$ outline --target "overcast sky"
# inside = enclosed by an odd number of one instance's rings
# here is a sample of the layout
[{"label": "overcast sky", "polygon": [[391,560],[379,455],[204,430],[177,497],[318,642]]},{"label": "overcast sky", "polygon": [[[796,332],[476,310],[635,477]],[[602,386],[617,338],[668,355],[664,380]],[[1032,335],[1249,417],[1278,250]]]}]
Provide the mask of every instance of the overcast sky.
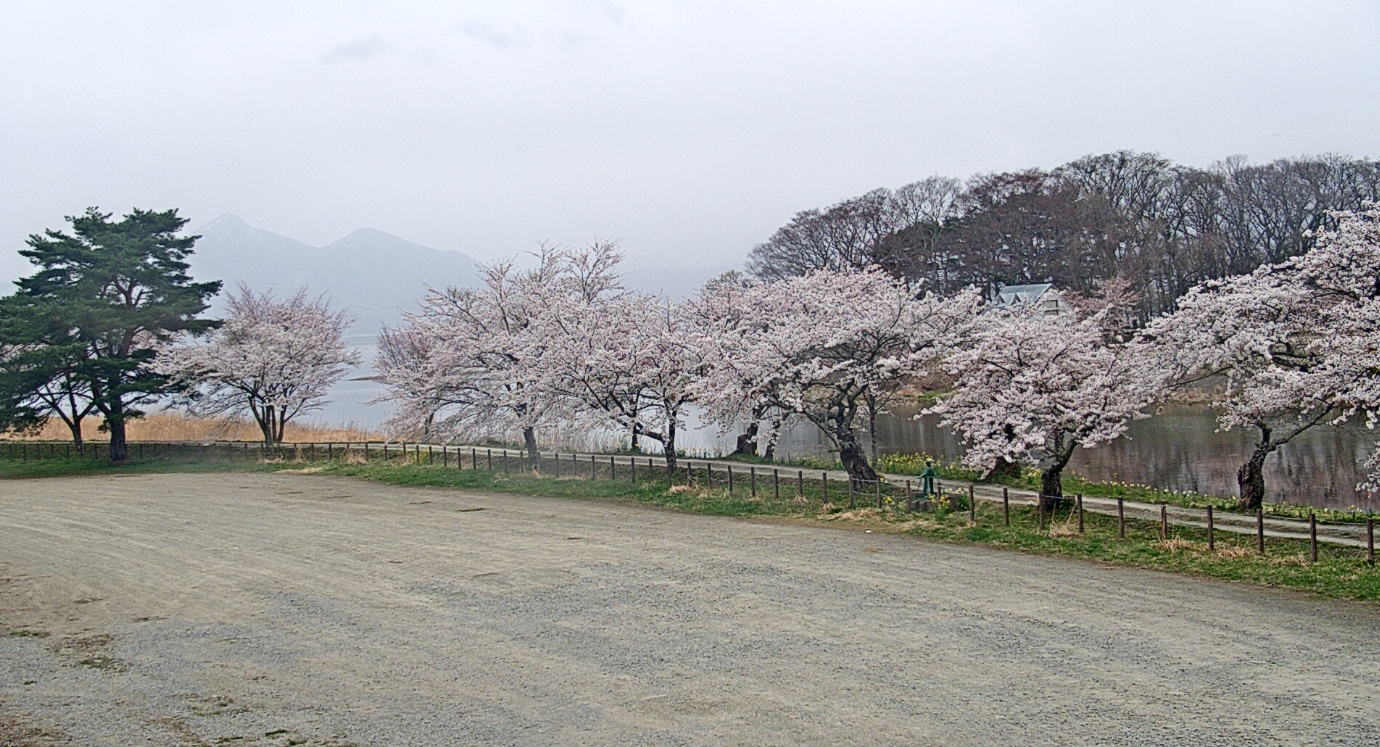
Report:
[{"label": "overcast sky", "polygon": [[1380,3],[1374,2],[890,2],[524,2],[252,3],[0,3],[0,279],[29,272],[16,253],[25,237],[93,204],[112,211],[176,207],[195,224],[234,212],[254,225],[321,246],[363,226],[484,259],[525,251],[539,238],[578,245],[594,238],[620,238],[633,264],[685,266],[733,264],[798,210],[937,173],[966,177],[974,172],[1056,165],[1080,155],[1125,148],[1151,151],[1196,166],[1241,153],[1256,161],[1323,151],[1380,158]]}]

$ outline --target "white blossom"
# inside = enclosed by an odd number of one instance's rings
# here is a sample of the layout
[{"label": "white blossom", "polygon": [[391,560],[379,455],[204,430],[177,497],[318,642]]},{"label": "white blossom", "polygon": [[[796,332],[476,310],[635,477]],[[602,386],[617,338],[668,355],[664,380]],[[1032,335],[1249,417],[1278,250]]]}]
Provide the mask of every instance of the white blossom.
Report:
[{"label": "white blossom", "polygon": [[228,296],[228,319],[204,341],[186,340],[163,348],[158,357],[158,368],[188,388],[180,400],[197,415],[222,415],[249,412],[258,424],[268,445],[282,441],[284,425],[297,416],[323,407],[329,388],[359,361],[359,354],[348,349],[343,335],[350,322],[343,312],[334,311],[325,299],[308,299],[305,287],[286,300],[278,301],[270,293],[258,294],[243,286]]},{"label": "white blossom", "polygon": [[964,463],[990,471],[1002,463],[1033,463],[1041,469],[1044,478],[1041,491],[1046,509],[1062,494],[1061,473],[1076,447],[1091,448],[1124,435],[1130,421],[1148,416],[1143,410],[1162,395],[1165,377],[1139,345],[1125,343],[1107,320],[1120,312],[1112,306],[1086,316],[1075,314],[1045,317],[1021,306],[990,308],[977,317],[963,343],[945,359],[945,367],[956,378],[952,392],[926,411],[941,414],[941,425],[959,432],[968,444]]}]

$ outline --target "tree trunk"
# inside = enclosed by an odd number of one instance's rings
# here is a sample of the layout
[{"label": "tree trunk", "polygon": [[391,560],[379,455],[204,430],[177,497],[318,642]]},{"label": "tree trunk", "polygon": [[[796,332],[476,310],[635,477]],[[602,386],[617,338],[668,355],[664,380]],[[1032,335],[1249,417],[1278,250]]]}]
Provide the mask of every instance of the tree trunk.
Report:
[{"label": "tree trunk", "polygon": [[874,401],[869,400],[868,408],[869,422],[869,428],[868,435],[870,454],[870,465],[875,469],[877,462],[877,440],[876,427],[876,407]]},{"label": "tree trunk", "polygon": [[266,451],[274,446],[274,410],[272,406],[268,406],[264,408],[264,416],[261,422],[261,430],[264,441],[264,447]]},{"label": "tree trunk", "polygon": [[539,456],[534,427],[523,427],[523,436],[525,448],[528,454],[529,459],[536,463],[539,461]]},{"label": "tree trunk", "polygon": [[1058,467],[1053,467],[1043,470],[1041,476],[1041,492],[1039,506],[1040,510],[1047,513],[1051,513],[1057,509],[1062,496],[1062,464]]},{"label": "tree trunk", "polygon": [[640,431],[638,426],[634,425],[631,430],[631,436],[630,449],[632,453],[637,453],[641,452],[639,439]]},{"label": "tree trunk", "polygon": [[1066,445],[1067,436],[1059,435],[1054,442],[1053,456],[1042,466],[1041,475],[1041,493],[1039,501],[1040,510],[1046,512],[1052,512],[1057,509],[1062,498],[1062,471],[1066,466],[1077,443],[1069,441]]},{"label": "tree trunk", "polygon": [[676,422],[675,417],[671,417],[667,425],[663,445],[666,469],[669,477],[673,479],[675,475],[677,465],[676,442]]},{"label": "tree trunk", "polygon": [[128,448],[126,440],[126,431],[123,410],[123,403],[116,397],[105,415],[108,430],[110,435],[109,446],[109,460],[114,463],[125,463],[128,458]]},{"label": "tree trunk", "polygon": [[[83,438],[81,426],[84,415],[83,410],[78,406],[75,395],[72,392],[69,378],[68,395],[68,405],[72,414],[70,418],[63,416],[64,421],[66,422],[72,435],[74,445],[77,446],[79,450],[83,443]],[[89,412],[89,405],[84,412]]]},{"label": "tree trunk", "polygon": [[286,420],[285,406],[279,406],[276,411],[273,427],[274,427],[273,437],[273,441],[276,446],[280,446],[284,440]]},{"label": "tree trunk", "polygon": [[859,491],[865,489],[864,483],[877,481],[877,474],[871,466],[852,431],[843,427],[836,429],[836,437],[840,450],[840,460],[854,485],[854,489]]},{"label": "tree trunk", "polygon": [[736,446],[733,455],[746,456],[756,456],[758,445],[756,439],[759,429],[758,421],[754,421],[747,426],[745,433],[738,435],[736,441]]},{"label": "tree trunk", "polygon": [[780,419],[773,419],[773,425],[770,438],[768,440],[762,457],[769,462],[774,461],[774,454],[781,431],[782,423]]},{"label": "tree trunk", "polygon": [[1265,494],[1265,482],[1263,474],[1263,466],[1267,457],[1278,445],[1271,442],[1271,429],[1260,425],[1261,439],[1248,461],[1239,468],[1237,476],[1240,497],[1239,507],[1246,510],[1254,510],[1262,506]]},{"label": "tree trunk", "polygon": [[73,444],[80,450],[83,444],[82,427],[82,419],[78,418],[74,420],[64,420],[71,433]]}]

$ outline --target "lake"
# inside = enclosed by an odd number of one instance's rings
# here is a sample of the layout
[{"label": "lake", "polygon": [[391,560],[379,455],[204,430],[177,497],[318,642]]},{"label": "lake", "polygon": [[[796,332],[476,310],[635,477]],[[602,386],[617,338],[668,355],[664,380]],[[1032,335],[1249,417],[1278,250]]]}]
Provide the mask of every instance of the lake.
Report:
[{"label": "lake", "polygon": [[[1238,429],[1218,433],[1214,411],[1202,405],[1168,405],[1154,417],[1132,423],[1127,436],[1094,449],[1077,449],[1067,469],[1092,480],[1129,482],[1167,489],[1226,496],[1236,496],[1236,471],[1250,453],[1256,432]],[[1343,509],[1353,507],[1380,510],[1380,501],[1354,489],[1364,477],[1358,466],[1370,452],[1380,432],[1367,430],[1361,422],[1337,426],[1320,426],[1306,432],[1271,455],[1266,465],[1267,500]],[[953,433],[938,426],[938,416],[926,415],[915,420],[915,408],[900,408],[878,419],[878,451],[885,453],[926,453],[946,460],[963,456],[963,445]],[[777,449],[783,455],[826,455],[828,448],[825,439],[812,425],[797,425],[784,434]],[[720,449],[732,449],[733,438],[713,439]]]}]

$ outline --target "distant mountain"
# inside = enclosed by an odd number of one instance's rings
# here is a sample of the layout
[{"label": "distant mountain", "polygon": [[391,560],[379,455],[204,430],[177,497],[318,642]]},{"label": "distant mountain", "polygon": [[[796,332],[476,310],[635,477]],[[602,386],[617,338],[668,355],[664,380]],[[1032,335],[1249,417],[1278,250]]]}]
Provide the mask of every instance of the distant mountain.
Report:
[{"label": "distant mountain", "polygon": [[373,229],[360,229],[325,247],[313,247],[302,242],[251,226],[236,216],[226,214],[193,232],[202,236],[191,259],[192,273],[197,280],[222,279],[228,291],[241,282],[258,291],[272,290],[283,296],[306,284],[313,294],[325,293],[337,307],[346,309],[356,320],[353,332],[371,334],[384,325],[397,325],[401,320],[401,311],[414,308],[429,286],[473,286],[478,278],[476,261],[461,252],[432,249]]},{"label": "distant mountain", "polygon": [[[351,336],[375,334],[383,325],[394,326],[401,322],[401,311],[415,309],[428,287],[473,286],[479,282],[477,262],[461,252],[439,250],[416,244],[374,229],[360,229],[325,247],[314,247],[294,239],[250,226],[238,216],[224,215],[192,232],[201,236],[191,260],[193,276],[199,280],[223,279],[227,291],[242,282],[259,292],[271,290],[283,296],[306,284],[313,294],[325,293],[338,308],[346,309],[356,320]],[[723,266],[692,269],[649,267],[625,269],[622,278],[627,288],[681,300],[693,294],[708,280],[734,268]],[[211,309],[215,314],[223,311],[223,296]]]}]

